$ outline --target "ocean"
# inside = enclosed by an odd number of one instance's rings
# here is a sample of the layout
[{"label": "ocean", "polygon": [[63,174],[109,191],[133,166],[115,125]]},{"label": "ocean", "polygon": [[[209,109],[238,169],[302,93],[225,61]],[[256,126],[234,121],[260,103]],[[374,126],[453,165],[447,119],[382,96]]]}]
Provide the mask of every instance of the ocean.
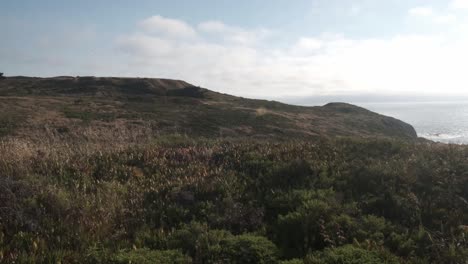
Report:
[{"label": "ocean", "polygon": [[381,103],[353,103],[375,112],[385,115],[394,117],[410,124],[416,129],[418,136],[432,140],[445,143],[468,144],[468,101],[462,102],[413,102]]}]

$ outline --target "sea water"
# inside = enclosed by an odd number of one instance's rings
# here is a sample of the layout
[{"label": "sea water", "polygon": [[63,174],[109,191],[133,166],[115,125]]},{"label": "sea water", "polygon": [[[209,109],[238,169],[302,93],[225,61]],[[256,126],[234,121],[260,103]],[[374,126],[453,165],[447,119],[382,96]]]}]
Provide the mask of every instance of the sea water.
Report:
[{"label": "sea water", "polygon": [[468,144],[468,102],[455,102],[408,102],[386,103],[354,103],[372,111],[399,119],[412,125],[420,136],[435,141],[447,143]]}]

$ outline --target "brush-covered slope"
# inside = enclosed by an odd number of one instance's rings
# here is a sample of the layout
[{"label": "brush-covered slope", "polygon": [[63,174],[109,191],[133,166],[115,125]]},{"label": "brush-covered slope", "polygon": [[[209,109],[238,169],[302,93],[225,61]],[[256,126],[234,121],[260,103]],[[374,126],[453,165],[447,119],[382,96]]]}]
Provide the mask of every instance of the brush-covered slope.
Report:
[{"label": "brush-covered slope", "polygon": [[218,137],[237,137],[241,136],[262,137],[294,138],[350,136],[367,137],[390,137],[413,139],[417,137],[415,130],[409,125],[393,118],[380,115],[359,107],[342,103],[334,103],[319,107],[306,107],[294,106],[272,101],[247,99],[218,93],[192,85],[183,81],[160,79],[138,78],[78,77],[34,78],[26,77],[9,77],[0,80],[0,135],[37,136],[46,133],[62,136],[81,134],[93,135],[99,137],[106,133],[121,133],[126,130],[129,135],[149,137],[162,134],[177,133],[195,136]]}]

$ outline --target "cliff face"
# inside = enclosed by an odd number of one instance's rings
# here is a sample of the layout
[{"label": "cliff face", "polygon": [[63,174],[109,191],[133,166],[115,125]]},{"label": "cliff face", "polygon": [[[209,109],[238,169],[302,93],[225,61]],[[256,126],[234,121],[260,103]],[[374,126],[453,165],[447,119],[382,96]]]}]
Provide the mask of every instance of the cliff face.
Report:
[{"label": "cliff face", "polygon": [[397,119],[372,112],[364,108],[344,103],[330,103],[322,107],[332,115],[340,116],[340,121],[347,126],[367,131],[370,133],[379,133],[379,131],[385,131],[385,134],[392,137],[413,138],[417,138],[417,134],[414,128],[409,124]]},{"label": "cliff face", "polygon": [[321,107],[305,107],[289,105],[271,101],[247,99],[218,93],[177,80],[138,78],[83,77],[34,78],[24,77],[9,77],[0,81],[0,122],[3,126],[0,135],[14,135],[29,136],[36,135],[45,131],[63,136],[87,130],[100,131],[112,130],[114,134],[126,129],[130,133],[143,130],[146,136],[153,136],[168,133],[179,133],[209,137],[276,137],[282,139],[349,136],[356,137],[388,137],[414,140],[418,137],[412,126],[396,119],[377,114],[359,107],[343,103],[331,103]]}]

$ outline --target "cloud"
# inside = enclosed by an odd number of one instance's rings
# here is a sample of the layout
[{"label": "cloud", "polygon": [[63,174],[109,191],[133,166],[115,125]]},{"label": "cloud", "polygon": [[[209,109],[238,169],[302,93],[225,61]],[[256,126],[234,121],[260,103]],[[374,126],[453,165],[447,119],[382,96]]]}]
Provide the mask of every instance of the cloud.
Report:
[{"label": "cloud", "polygon": [[468,0],[453,0],[450,5],[452,8],[457,9],[468,9]]},{"label": "cloud", "polygon": [[443,15],[435,16],[434,18],[434,22],[441,24],[448,24],[455,23],[457,21],[457,17],[455,15],[451,14],[446,14],[448,15]]},{"label": "cloud", "polygon": [[414,8],[413,8],[408,11],[409,15],[414,16],[431,16],[433,13],[433,9],[430,7],[416,7]]},{"label": "cloud", "polygon": [[[114,48],[107,46],[94,50],[103,39],[96,39],[101,34],[86,29],[81,33],[73,31],[76,37],[64,46],[62,34],[52,35],[34,47],[30,40],[29,54],[21,50],[0,48],[0,65],[7,67],[16,63],[22,70],[21,74],[44,75],[68,74],[77,75],[101,75],[132,76],[181,79],[213,90],[242,96],[259,98],[272,97],[295,97],[353,94],[396,94],[404,96],[410,94],[467,94],[468,78],[465,72],[468,67],[468,26],[458,23],[448,26],[433,27],[433,33],[417,34],[413,33],[399,34],[376,38],[366,37],[350,37],[344,34],[329,32],[303,35],[293,39],[286,39],[283,33],[263,28],[245,28],[216,21],[207,21],[194,25],[178,20],[165,18],[192,30],[173,31],[168,28],[147,30],[138,22],[134,30],[115,39]],[[443,14],[435,13],[428,17],[428,21],[434,21]],[[55,54],[35,52],[42,49],[53,50]],[[439,23],[450,21],[455,18],[445,17]],[[70,53],[71,48],[76,52]]]},{"label": "cloud", "polygon": [[146,19],[140,22],[140,27],[146,31],[150,33],[157,33],[166,35],[172,37],[179,37],[188,38],[196,36],[196,31],[189,25],[185,22],[180,20],[162,17],[162,16],[157,15]]},{"label": "cloud", "polygon": [[468,66],[468,38],[463,38],[461,32],[430,34],[411,34],[397,35],[387,38],[349,38],[340,34],[324,33],[313,36],[304,36],[285,46],[277,46],[273,44],[280,34],[267,34],[261,37],[257,35],[260,30],[230,26],[218,21],[209,21],[198,24],[195,28],[196,39],[172,38],[168,36],[154,36],[149,33],[136,33],[122,36],[117,43],[121,51],[125,52],[128,60],[125,75],[131,75],[183,79],[210,89],[237,95],[254,97],[326,95],[358,93],[404,94],[413,93],[436,93],[442,91],[449,94],[464,93],[468,79],[464,71]]},{"label": "cloud", "polygon": [[126,36],[118,39],[117,42],[120,48],[124,51],[130,54],[138,56],[153,57],[170,55],[174,50],[173,43],[171,40],[152,36],[143,34],[135,34],[133,35]]},{"label": "cloud", "polygon": [[409,10],[408,14],[413,17],[421,18],[421,17],[429,19],[430,22],[438,24],[448,24],[456,22],[457,18],[456,15],[455,15],[451,13],[447,13],[443,14],[435,12],[431,7],[416,7]]},{"label": "cloud", "polygon": [[324,41],[318,38],[305,37],[301,37],[292,48],[292,53],[298,55],[310,55],[319,52],[319,51],[324,45]]},{"label": "cloud", "polygon": [[239,27],[229,26],[219,21],[207,21],[199,24],[197,28],[202,32],[220,37],[227,42],[244,45],[248,45],[255,44],[271,35],[271,31],[266,29],[261,28],[257,29],[250,30],[244,29]]}]

